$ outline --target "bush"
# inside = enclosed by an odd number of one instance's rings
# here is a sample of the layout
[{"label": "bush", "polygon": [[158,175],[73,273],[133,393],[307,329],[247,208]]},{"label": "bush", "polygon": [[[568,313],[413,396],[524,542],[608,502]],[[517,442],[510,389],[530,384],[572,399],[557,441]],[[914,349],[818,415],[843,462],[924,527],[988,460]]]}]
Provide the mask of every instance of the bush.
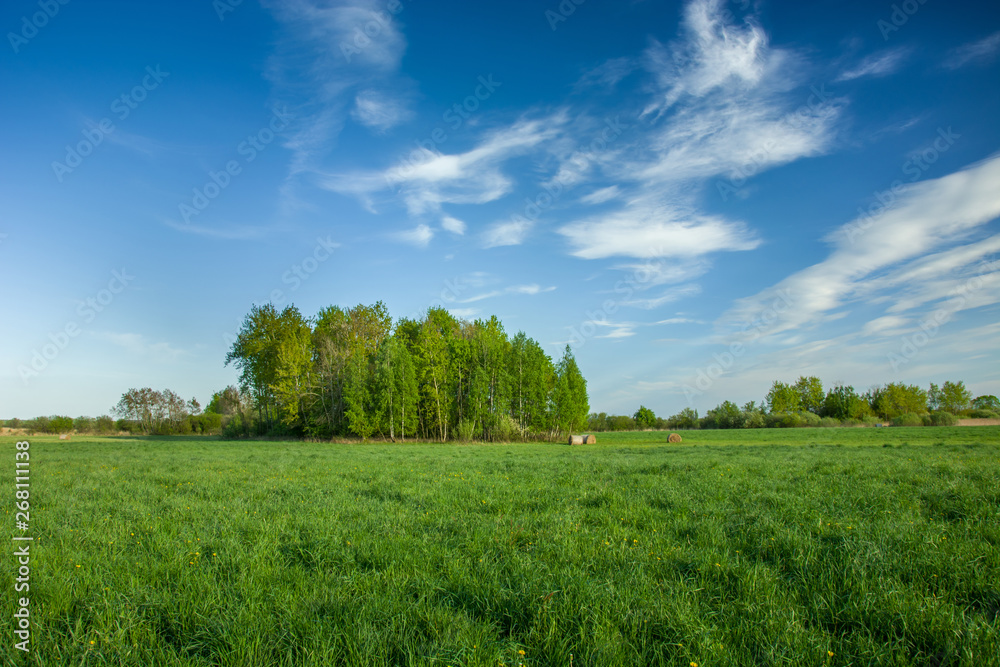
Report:
[{"label": "bush", "polygon": [[810,412],[800,412],[798,415],[800,423],[800,426],[807,427],[817,427],[821,425],[821,419],[817,414]]},{"label": "bush", "polygon": [[509,414],[500,414],[496,420],[495,435],[495,440],[503,442],[510,442],[514,440],[523,438],[520,427],[516,421]]},{"label": "bush", "polygon": [[975,409],[968,412],[969,418],[986,419],[1000,419],[1000,413],[986,409]]},{"label": "bush", "polygon": [[895,427],[911,427],[924,425],[923,419],[920,415],[913,413],[905,413],[892,420],[891,424]]},{"label": "bush", "polygon": [[820,419],[819,427],[839,427],[842,425],[840,421],[831,417],[824,417]]},{"label": "bush", "polygon": [[936,411],[923,417],[923,424],[926,426],[953,426],[957,424],[959,420],[956,416],[948,412],[942,411]]},{"label": "bush", "polygon": [[115,429],[115,422],[109,415],[104,415],[97,418],[94,425],[95,432],[99,434],[112,433]]},{"label": "bush", "polygon": [[456,430],[456,437],[459,442],[469,442],[474,438],[475,424],[472,420],[465,419],[460,420]]},{"label": "bush", "polygon": [[50,432],[59,434],[72,432],[74,427],[74,421],[71,417],[65,416],[53,416],[50,421],[49,428]]}]

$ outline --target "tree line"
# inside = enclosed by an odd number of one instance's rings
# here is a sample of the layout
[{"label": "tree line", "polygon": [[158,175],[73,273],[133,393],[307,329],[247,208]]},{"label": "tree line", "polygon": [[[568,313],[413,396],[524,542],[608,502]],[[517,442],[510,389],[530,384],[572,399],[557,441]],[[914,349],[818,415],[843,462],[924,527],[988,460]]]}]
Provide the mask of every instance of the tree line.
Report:
[{"label": "tree line", "polygon": [[271,304],[252,307],[224,361],[240,370],[240,385],[226,433],[233,436],[260,434],[319,437],[346,436],[404,439],[415,437],[444,441],[453,439],[495,441],[548,436],[584,427],[589,409],[585,382],[568,344],[559,362],[554,362],[534,339],[521,332],[509,338],[498,318],[459,320],[442,308],[432,308],[420,319],[401,318],[394,324],[382,301],[369,305],[323,307],[315,317],[306,319],[294,305],[279,311]]},{"label": "tree line", "polygon": [[953,425],[961,417],[1000,419],[1000,399],[992,395],[973,396],[962,381],[946,381],[940,386],[932,382],[927,391],[916,385],[894,382],[873,387],[861,394],[851,385],[837,384],[825,391],[820,378],[803,376],[793,383],[775,381],[762,402],[750,401],[741,407],[727,400],[700,416],[694,408],[686,408],[668,418],[657,417],[651,409],[641,405],[633,415],[609,415],[595,412],[588,417],[588,430],[611,431],[645,429],[744,428],[871,425],[889,423],[908,426],[931,425]]}]

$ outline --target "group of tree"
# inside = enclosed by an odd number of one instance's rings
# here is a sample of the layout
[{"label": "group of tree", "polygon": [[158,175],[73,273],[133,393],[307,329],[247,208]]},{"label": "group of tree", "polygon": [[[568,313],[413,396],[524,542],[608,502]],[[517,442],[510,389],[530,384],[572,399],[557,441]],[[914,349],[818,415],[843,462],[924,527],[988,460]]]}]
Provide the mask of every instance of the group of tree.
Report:
[{"label": "group of tree", "polygon": [[876,386],[861,395],[851,385],[837,384],[825,391],[820,378],[800,377],[793,383],[775,381],[762,402],[751,401],[741,407],[730,401],[724,401],[700,418],[696,409],[686,408],[666,419],[657,417],[649,408],[642,406],[631,416],[619,416],[596,413],[589,416],[588,429],[595,431],[633,430],[637,429],[746,428],[853,425],[890,423],[902,425],[952,425],[961,417],[1000,419],[1000,401],[996,396],[984,395],[974,398],[963,382],[946,381],[940,386],[932,383],[927,391],[917,386],[896,382]]},{"label": "group of tree", "polygon": [[459,320],[443,308],[431,308],[421,319],[392,320],[383,302],[346,308],[331,306],[306,319],[294,305],[279,311],[271,304],[251,308],[224,362],[240,370],[240,386],[233,398],[234,413],[226,422],[225,432],[233,437],[260,434],[320,437],[347,436],[401,439],[416,437],[443,441],[451,439],[496,441],[545,436],[584,428],[589,410],[585,381],[568,345],[556,364],[535,341],[522,332],[510,338],[498,318]]}]

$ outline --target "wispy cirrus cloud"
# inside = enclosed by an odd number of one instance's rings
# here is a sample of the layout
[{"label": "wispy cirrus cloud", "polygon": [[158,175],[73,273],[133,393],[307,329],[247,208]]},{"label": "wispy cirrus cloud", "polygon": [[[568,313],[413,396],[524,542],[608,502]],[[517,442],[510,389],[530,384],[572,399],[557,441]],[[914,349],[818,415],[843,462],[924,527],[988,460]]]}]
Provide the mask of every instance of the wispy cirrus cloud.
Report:
[{"label": "wispy cirrus cloud", "polygon": [[[718,322],[724,331],[736,332],[746,322],[752,321],[782,292],[795,304],[768,328],[767,336],[806,331],[844,315],[842,309],[861,299],[870,304],[880,297],[889,301],[888,314],[900,316],[903,312],[954,297],[956,288],[975,274],[977,261],[1000,247],[997,236],[971,243],[968,235],[1000,215],[1000,156],[996,156],[950,175],[909,185],[900,194],[897,205],[874,220],[853,221],[828,238],[835,247],[825,260],[793,274],[756,295],[739,300]],[[979,289],[975,299],[963,299],[961,308],[977,307],[1000,301],[1000,289]],[[1000,284],[1000,271],[989,269],[979,278],[985,285]],[[858,241],[853,234],[860,224],[868,226]],[[868,334],[878,334],[882,327],[868,327]],[[913,287],[897,290],[912,281]]]},{"label": "wispy cirrus cloud", "polygon": [[[373,0],[347,0],[333,4],[312,0],[262,0],[279,23],[279,32],[266,72],[274,88],[274,95],[290,107],[296,121],[285,137],[285,146],[293,151],[291,174],[316,170],[331,147],[351,114],[361,123],[378,131],[385,131],[406,117],[404,94],[391,95],[382,91],[406,89],[406,81],[398,72],[407,44],[398,19],[385,11],[384,3]],[[376,35],[367,38],[365,28],[372,25],[379,27]]]},{"label": "wispy cirrus cloud", "polygon": [[947,69],[955,70],[970,64],[983,64],[992,61],[1000,51],[1000,30],[980,40],[952,49],[941,64]]},{"label": "wispy cirrus cloud", "polygon": [[905,61],[911,55],[911,50],[906,46],[882,51],[869,55],[854,66],[842,72],[836,78],[836,82],[844,82],[867,77],[883,77],[894,73],[900,69]]},{"label": "wispy cirrus cloud", "polygon": [[496,290],[459,300],[459,303],[472,303],[505,295],[527,295],[531,296],[551,292],[557,289],[555,286],[543,287],[537,284],[524,284],[522,285],[514,285],[501,289]]},{"label": "wispy cirrus cloud", "polygon": [[751,250],[761,245],[757,234],[743,222],[704,212],[698,197],[712,179],[736,173],[750,163],[756,172],[828,151],[843,102],[824,95],[798,91],[806,65],[801,54],[771,47],[764,29],[752,21],[737,25],[719,0],[695,0],[686,7],[681,39],[667,46],[655,42],[645,53],[645,67],[655,80],[652,101],[643,107],[629,150],[618,152],[612,164],[602,168],[602,177],[614,183],[581,198],[583,205],[602,201],[604,191],[625,203],[618,209],[598,214],[586,213],[557,230],[568,240],[571,254],[588,260],[618,256],[639,258],[670,257],[693,258],[714,253]]},{"label": "wispy cirrus cloud", "polygon": [[563,113],[540,119],[522,119],[509,126],[493,130],[473,148],[463,153],[447,154],[426,148],[421,148],[419,158],[407,158],[383,170],[374,170],[328,175],[321,180],[321,186],[332,191],[356,196],[373,208],[375,194],[393,189],[402,197],[410,214],[415,215],[439,211],[445,203],[481,204],[493,201],[509,193],[514,187],[513,179],[502,170],[501,165],[511,158],[529,152],[556,135],[565,118]]}]

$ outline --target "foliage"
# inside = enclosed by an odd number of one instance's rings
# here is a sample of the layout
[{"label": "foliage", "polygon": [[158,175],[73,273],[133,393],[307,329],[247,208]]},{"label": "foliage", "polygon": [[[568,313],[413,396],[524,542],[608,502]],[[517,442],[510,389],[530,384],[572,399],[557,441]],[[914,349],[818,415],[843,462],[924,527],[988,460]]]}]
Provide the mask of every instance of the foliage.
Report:
[{"label": "foliage", "polygon": [[798,405],[800,410],[807,411],[815,414],[819,414],[823,407],[824,399],[824,393],[822,383],[819,378],[812,376],[806,377],[800,376],[795,384],[794,389],[798,397]]},{"label": "foliage", "polygon": [[953,426],[957,424],[959,420],[955,415],[947,411],[941,410],[923,416],[922,423],[926,426]]},{"label": "foliage", "polygon": [[768,411],[773,414],[780,413],[784,413],[797,412],[801,406],[801,398],[799,392],[793,387],[785,383],[779,381],[775,381],[772,386],[765,399]]},{"label": "foliage", "polygon": [[[537,342],[520,332],[510,340],[497,317],[472,321],[458,320],[443,308],[430,308],[422,319],[400,319],[394,329],[387,308],[381,303],[345,309],[335,305],[321,310],[314,320],[307,320],[291,305],[280,313],[271,305],[253,308],[225,360],[239,367],[241,387],[256,412],[255,419],[247,415],[225,433],[232,435],[240,431],[276,434],[279,425],[290,433],[324,437],[348,435],[391,439],[419,437],[444,441],[457,436],[496,441],[583,427],[587,421],[588,404],[585,381],[569,349],[556,368]],[[225,393],[213,397],[206,410],[224,414],[238,399]]]},{"label": "foliage", "polygon": [[877,416],[890,421],[902,415],[910,413],[920,415],[927,413],[927,393],[915,385],[906,385],[902,383],[890,383],[884,386],[876,387],[871,391],[870,400],[874,412]]},{"label": "foliage", "polygon": [[633,416],[636,427],[642,429],[655,427],[657,420],[654,412],[650,409],[642,405],[639,408]]},{"label": "foliage", "polygon": [[973,400],[972,405],[973,408],[979,410],[990,410],[996,412],[1000,412],[1000,399],[993,395],[980,395]]},{"label": "foliage", "polygon": [[924,422],[921,415],[912,412],[899,415],[892,419],[892,426],[897,427],[907,427],[922,426]]},{"label": "foliage", "polygon": [[946,381],[940,388],[932,382],[928,394],[928,403],[931,410],[943,410],[953,414],[957,414],[970,408],[973,400],[971,392],[967,389],[962,381],[957,382]]}]

